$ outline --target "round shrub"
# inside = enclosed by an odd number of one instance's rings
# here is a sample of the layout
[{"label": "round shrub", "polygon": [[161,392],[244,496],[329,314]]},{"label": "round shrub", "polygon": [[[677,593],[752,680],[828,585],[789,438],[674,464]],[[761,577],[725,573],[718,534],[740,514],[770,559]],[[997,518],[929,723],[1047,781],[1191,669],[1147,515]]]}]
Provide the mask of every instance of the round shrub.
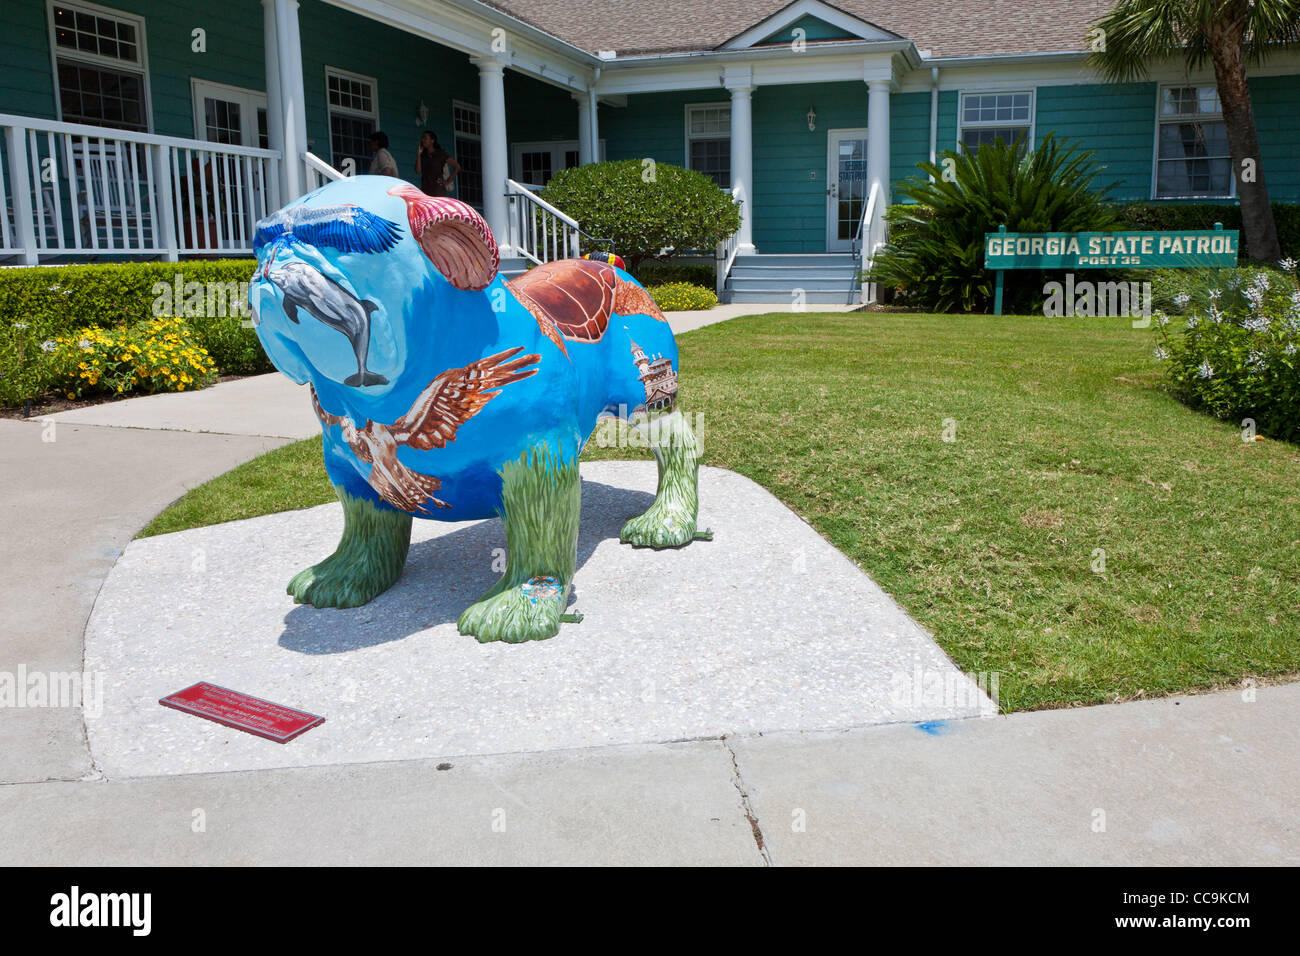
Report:
[{"label": "round shrub", "polygon": [[713,290],[706,287],[684,282],[678,282],[646,287],[649,293],[662,311],[689,311],[710,309],[717,305],[717,297]]},{"label": "round shrub", "polygon": [[[556,173],[539,196],[575,219],[589,236],[613,240],[615,250],[625,261],[629,271],[636,275],[641,262],[653,259],[662,260],[689,250],[710,250],[737,231],[740,225],[739,203],[707,177],[698,172],[667,164],[632,159],[583,165]],[[605,248],[583,240],[582,252]]]}]

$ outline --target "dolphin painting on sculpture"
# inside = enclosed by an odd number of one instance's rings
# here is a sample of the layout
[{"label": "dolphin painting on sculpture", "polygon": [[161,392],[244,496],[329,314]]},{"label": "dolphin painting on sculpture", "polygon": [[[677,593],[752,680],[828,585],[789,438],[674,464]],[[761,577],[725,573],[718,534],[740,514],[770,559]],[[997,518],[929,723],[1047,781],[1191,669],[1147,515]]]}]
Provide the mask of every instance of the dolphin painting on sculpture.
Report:
[{"label": "dolphin painting on sculpture", "polygon": [[305,262],[293,260],[280,264],[273,264],[266,271],[266,278],[283,293],[283,309],[287,317],[297,325],[298,311],[303,310],[322,323],[346,336],[356,356],[358,371],[342,383],[349,386],[388,385],[387,378],[366,368],[370,337],[370,316],[379,305],[367,299],[359,299],[340,284]]}]

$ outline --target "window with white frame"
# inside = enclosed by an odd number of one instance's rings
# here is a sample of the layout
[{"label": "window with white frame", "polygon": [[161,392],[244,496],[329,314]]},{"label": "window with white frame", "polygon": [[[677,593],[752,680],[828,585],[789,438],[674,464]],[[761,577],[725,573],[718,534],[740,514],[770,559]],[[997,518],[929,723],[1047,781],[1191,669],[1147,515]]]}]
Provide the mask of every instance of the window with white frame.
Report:
[{"label": "window with white frame", "polygon": [[1232,193],[1231,158],[1217,90],[1214,86],[1161,87],[1159,97],[1155,183],[1155,198],[1208,197],[1227,197]]},{"label": "window with white frame", "polygon": [[453,101],[454,154],[461,168],[455,179],[457,198],[477,208],[483,208],[483,177],[480,110],[476,105]]},{"label": "window with white frame", "polygon": [[687,106],[686,123],[687,167],[710,177],[720,188],[731,188],[731,140],[730,135],[731,109],[729,104],[697,104]]},{"label": "window with white frame", "polygon": [[970,151],[1000,139],[1009,145],[1021,137],[1030,138],[1033,124],[1033,93],[1029,91],[966,92],[962,94],[959,115],[959,143]]},{"label": "window with white frame", "polygon": [[144,19],[89,4],[56,2],[49,5],[50,22],[61,117],[63,121],[147,132],[149,123],[144,42]]},{"label": "window with white frame", "polygon": [[355,162],[355,172],[361,173],[367,171],[373,158],[369,146],[370,135],[378,128],[378,116],[377,81],[372,78],[327,67],[326,73],[328,110],[330,129],[332,164],[341,170],[347,158]]}]

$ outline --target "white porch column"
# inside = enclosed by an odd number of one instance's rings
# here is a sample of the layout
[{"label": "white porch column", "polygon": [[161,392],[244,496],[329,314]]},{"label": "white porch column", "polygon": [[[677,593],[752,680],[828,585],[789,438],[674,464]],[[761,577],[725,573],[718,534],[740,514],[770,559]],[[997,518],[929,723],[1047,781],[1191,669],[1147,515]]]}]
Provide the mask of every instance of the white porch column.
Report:
[{"label": "white porch column", "polygon": [[589,96],[585,93],[574,93],[573,97],[578,105],[579,153],[579,163],[583,165],[593,162],[592,125],[590,112],[591,108]]},{"label": "white porch column", "polygon": [[880,194],[873,222],[867,225],[872,228],[871,234],[878,241],[884,239],[883,216],[889,200],[890,176],[890,108],[892,81],[883,79],[867,80],[869,93],[868,108],[868,142],[867,159],[868,197],[873,186],[879,186]]},{"label": "white porch column", "polygon": [[[287,202],[305,192],[304,168],[301,156],[307,145],[304,90],[297,0],[264,0],[266,7],[264,27],[268,34],[266,40],[268,83],[268,131],[273,138],[277,125],[281,136],[280,149],[282,153],[282,201]],[[279,110],[273,112],[271,97],[273,84],[279,101]],[[274,81],[269,77],[273,69],[277,75]]]},{"label": "white porch column", "polygon": [[491,56],[471,59],[479,70],[483,198],[484,216],[501,250],[506,256],[509,238],[505,192],[508,175],[508,151],[503,69],[502,63]]},{"label": "white porch column", "polygon": [[598,96],[594,88],[590,88],[587,93],[589,106],[588,107],[591,149],[591,162],[597,162],[603,161],[600,150]]},{"label": "white porch column", "polygon": [[[262,0],[264,19],[264,54],[267,108],[268,143],[271,149],[284,151],[284,116],[280,90],[280,80],[278,35],[276,20],[275,0]],[[286,195],[283,165],[278,174],[280,195]]]},{"label": "white porch column", "polygon": [[731,94],[731,176],[732,186],[743,203],[741,226],[737,235],[738,245],[737,253],[742,255],[757,253],[753,241],[753,224],[755,205],[752,193],[752,84],[746,79],[726,82]]}]

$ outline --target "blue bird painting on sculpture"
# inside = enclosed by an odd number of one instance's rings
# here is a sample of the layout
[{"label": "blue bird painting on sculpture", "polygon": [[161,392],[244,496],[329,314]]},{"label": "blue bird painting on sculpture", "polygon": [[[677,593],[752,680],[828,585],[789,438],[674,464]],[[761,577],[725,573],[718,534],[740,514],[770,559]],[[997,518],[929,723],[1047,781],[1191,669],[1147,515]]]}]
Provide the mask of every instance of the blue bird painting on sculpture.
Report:
[{"label": "blue bird painting on sculpture", "polygon": [[[272,363],[296,382],[307,385],[322,427],[325,467],[343,502],[348,529],[343,539],[354,551],[363,528],[401,521],[392,514],[455,521],[503,515],[510,529],[512,488],[528,486],[536,496],[577,490],[576,458],[600,417],[614,415],[671,438],[656,454],[674,490],[623,529],[630,544],[676,548],[695,538],[697,444],[676,407],[678,350],[665,316],[631,275],[609,262],[578,258],[540,263],[507,283],[498,273],[500,257],[492,231],[475,209],[455,199],[428,196],[409,184],[389,177],[361,176],[330,183],[257,224],[257,267],[250,293],[257,333]],[[360,554],[335,556],[303,573],[289,586],[296,599],[320,606],[344,606],[370,600],[400,574],[375,572],[389,541],[360,545]],[[510,561],[557,582],[566,598],[573,569],[545,570],[512,545]],[[469,630],[481,639],[515,639],[480,622]],[[551,593],[535,583],[520,593]],[[525,639],[551,635],[524,628]],[[576,507],[570,531],[576,549]]]}]

